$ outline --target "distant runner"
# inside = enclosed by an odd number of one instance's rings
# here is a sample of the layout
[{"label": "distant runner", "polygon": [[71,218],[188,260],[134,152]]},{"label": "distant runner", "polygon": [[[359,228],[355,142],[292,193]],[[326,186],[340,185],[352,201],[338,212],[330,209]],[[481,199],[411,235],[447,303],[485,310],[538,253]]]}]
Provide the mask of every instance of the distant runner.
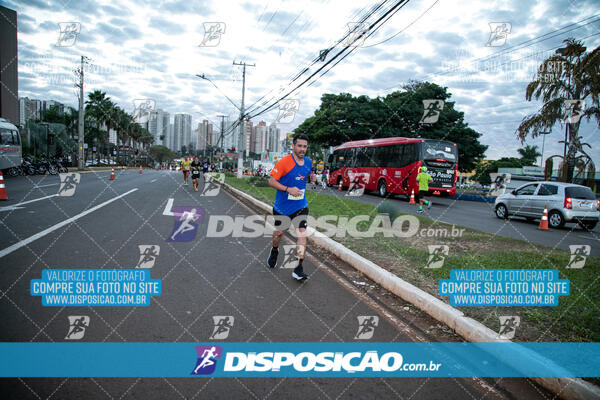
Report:
[{"label": "distant runner", "polygon": [[418,183],[419,189],[418,198],[419,196],[419,207],[417,212],[420,214],[424,212],[422,207],[424,203],[427,205],[428,209],[431,207],[431,201],[425,200],[424,196],[428,194],[429,188],[429,183],[434,179],[427,172],[427,168],[424,166],[420,167],[421,172],[417,175],[416,179]]},{"label": "distant runner", "polygon": [[[273,216],[286,216],[296,225],[297,233],[297,246],[298,263],[291,276],[297,280],[307,279],[307,274],[304,273],[302,264],[304,259],[306,242],[305,231],[306,233],[308,209],[305,194],[306,184],[309,177],[316,178],[312,176],[312,161],[305,156],[308,144],[308,137],[303,134],[296,134],[293,138],[293,153],[287,155],[280,159],[270,173],[269,185],[277,190],[276,197],[273,207]],[[284,232],[280,230],[275,230],[273,234],[272,247],[267,263],[270,268],[274,268],[277,263],[279,241]],[[280,218],[274,222],[276,229],[284,222]]]},{"label": "distant runner", "polygon": [[198,191],[198,185],[200,174],[200,167],[201,165],[199,161],[198,157],[194,157],[193,161],[190,165],[192,182],[195,191]]},{"label": "distant runner", "polygon": [[184,178],[184,185],[188,187],[188,181],[191,163],[191,162],[187,156],[181,161],[182,174],[183,172]]}]

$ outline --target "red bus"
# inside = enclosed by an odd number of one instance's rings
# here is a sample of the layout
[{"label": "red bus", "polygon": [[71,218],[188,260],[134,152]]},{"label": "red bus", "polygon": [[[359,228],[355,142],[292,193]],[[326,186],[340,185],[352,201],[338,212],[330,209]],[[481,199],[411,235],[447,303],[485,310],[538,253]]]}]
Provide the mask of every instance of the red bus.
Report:
[{"label": "red bus", "polygon": [[418,191],[418,185],[415,180],[420,166],[426,166],[433,179],[429,187],[431,193],[447,196],[453,196],[456,191],[456,184],[458,172],[458,154],[457,145],[451,142],[429,139],[396,137],[347,142],[335,148],[328,160],[330,173],[329,180],[329,185],[348,187],[359,177],[365,190],[377,191],[382,198],[388,194],[403,194],[410,195],[412,190]]}]

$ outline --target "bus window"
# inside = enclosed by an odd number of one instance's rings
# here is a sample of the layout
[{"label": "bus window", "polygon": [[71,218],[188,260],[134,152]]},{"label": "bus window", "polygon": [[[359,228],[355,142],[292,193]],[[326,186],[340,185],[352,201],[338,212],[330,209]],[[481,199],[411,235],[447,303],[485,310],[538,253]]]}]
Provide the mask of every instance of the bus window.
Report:
[{"label": "bus window", "polygon": [[[3,145],[14,145],[19,143],[18,138],[14,138],[14,133],[17,133],[12,130],[4,128],[0,128],[0,144]],[[18,133],[15,135],[18,136]]]},{"label": "bus window", "polygon": [[441,159],[453,162],[457,162],[457,158],[458,159],[456,146],[446,142],[436,141],[426,141],[422,143],[422,149],[423,159]]}]

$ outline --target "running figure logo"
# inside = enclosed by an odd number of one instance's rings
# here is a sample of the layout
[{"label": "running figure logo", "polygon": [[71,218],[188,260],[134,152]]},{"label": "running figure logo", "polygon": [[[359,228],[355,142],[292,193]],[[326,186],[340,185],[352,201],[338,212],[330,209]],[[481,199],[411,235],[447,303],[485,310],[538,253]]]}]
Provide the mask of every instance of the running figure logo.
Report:
[{"label": "running figure logo", "polygon": [[298,264],[298,253],[296,244],[287,244],[283,245],[284,253],[284,260],[280,268],[296,268]]},{"label": "running figure logo", "polygon": [[136,122],[141,124],[149,122],[150,112],[154,110],[156,103],[154,99],[134,99],[133,101],[134,105],[133,116]]},{"label": "running figure logo", "polygon": [[511,177],[511,173],[490,173],[490,177],[492,181],[490,189],[490,195],[497,196],[504,194],[506,190],[506,183],[510,183]]},{"label": "running figure logo", "polygon": [[446,245],[428,245],[429,256],[425,268],[431,269],[435,269],[440,268],[443,266],[445,259],[449,252],[449,247]]},{"label": "running figure logo", "polygon": [[486,47],[496,47],[503,46],[507,40],[508,34],[510,34],[512,26],[511,23],[505,22],[490,22],[489,24],[491,33],[489,38],[486,44]]},{"label": "running figure logo", "polygon": [[84,338],[85,330],[89,325],[90,320],[89,316],[68,316],[69,322],[69,329],[65,340],[78,340]]},{"label": "running figure logo", "polygon": [[353,339],[367,340],[372,338],[376,327],[378,326],[379,318],[378,316],[357,316],[359,326],[357,333]]},{"label": "running figure logo", "polygon": [[234,324],[234,316],[213,316],[214,328],[212,334],[208,339],[215,340],[222,340],[226,339],[229,335],[230,330]]},{"label": "running figure logo", "polygon": [[56,44],[57,47],[68,47],[73,46],[76,42],[77,38],[81,31],[81,22],[62,22],[58,23],[59,29],[59,37]]},{"label": "running figure logo", "polygon": [[294,120],[296,112],[299,110],[300,101],[297,99],[287,99],[284,101],[278,103],[279,107],[279,111],[275,123],[285,124],[290,123]]},{"label": "running figure logo", "polygon": [[427,100],[422,100],[424,108],[424,112],[422,117],[419,122],[421,124],[433,124],[437,122],[439,118],[440,113],[443,109],[444,105],[444,100],[426,99]]},{"label": "running figure logo", "polygon": [[347,35],[341,46],[357,47],[362,46],[366,39],[367,34],[369,30],[367,23],[363,22],[353,22],[347,24],[348,28]]},{"label": "running figure logo", "polygon": [[174,228],[167,242],[187,242],[193,240],[196,235],[198,226],[197,222],[201,221],[204,211],[201,207],[173,207],[172,211],[174,215]]},{"label": "running figure logo", "polygon": [[583,109],[585,106],[585,100],[565,100],[565,110],[564,119],[567,123],[574,124],[578,123],[580,119],[583,114]]},{"label": "running figure logo", "polygon": [[139,251],[140,251],[140,255],[138,263],[135,268],[139,268],[148,269],[153,267],[156,259],[160,252],[160,245],[138,245]]},{"label": "running figure logo", "polygon": [[349,171],[348,174],[350,182],[348,189],[348,192],[344,195],[347,196],[358,197],[364,195],[365,188],[368,182],[370,177],[370,173],[356,173]]},{"label": "running figure logo", "polygon": [[74,195],[76,188],[80,181],[80,173],[60,173],[59,176],[61,183],[57,195],[63,197],[69,197]]},{"label": "running figure logo", "polygon": [[499,316],[500,322],[500,329],[498,335],[499,338],[504,339],[513,339],[515,335],[517,326],[520,326],[520,316]]},{"label": "running figure logo", "polygon": [[225,32],[226,28],[226,24],[223,22],[205,22],[203,24],[205,33],[202,41],[198,47],[215,47],[219,45],[221,37]]},{"label": "running figure logo", "polygon": [[213,346],[199,345],[201,346],[196,346],[196,350],[198,358],[194,369],[190,375],[207,375],[211,374],[215,371],[217,364],[217,359],[220,359],[222,355],[222,347],[217,345]]},{"label": "running figure logo", "polygon": [[591,245],[570,245],[569,248],[570,248],[571,256],[568,265],[565,267],[568,269],[580,269],[584,267],[586,260],[587,256],[589,256],[591,251]]},{"label": "running figure logo", "polygon": [[[222,173],[217,173],[213,175],[205,175],[206,177],[205,184],[201,193],[200,196],[211,197],[217,196],[220,192],[221,185],[219,185],[224,183],[225,179],[225,175]],[[216,183],[219,182],[220,184]]]}]

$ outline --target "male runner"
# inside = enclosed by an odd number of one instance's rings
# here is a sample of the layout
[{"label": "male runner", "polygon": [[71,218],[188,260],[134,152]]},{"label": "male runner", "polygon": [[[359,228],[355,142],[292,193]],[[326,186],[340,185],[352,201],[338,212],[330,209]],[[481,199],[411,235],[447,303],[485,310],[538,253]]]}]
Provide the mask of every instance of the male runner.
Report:
[{"label": "male runner", "polygon": [[188,187],[188,179],[190,170],[191,162],[188,156],[186,156],[181,162],[181,166],[182,172],[184,176],[184,185]]},{"label": "male runner", "polygon": [[416,179],[418,183],[419,189],[419,195],[418,193],[419,201],[419,207],[417,213],[422,214],[423,210],[422,205],[425,203],[429,209],[431,206],[431,201],[425,200],[424,196],[428,193],[429,187],[429,183],[433,180],[431,176],[427,172],[427,168],[424,166],[420,167],[421,172],[417,175]]},{"label": "male runner", "polygon": [[[297,225],[297,241],[296,245],[298,258],[298,264],[291,276],[297,280],[307,279],[307,274],[304,273],[302,264],[304,259],[306,240],[305,234],[307,225],[308,208],[305,193],[307,178],[311,177],[312,161],[305,156],[308,144],[308,137],[303,134],[296,134],[293,138],[293,152],[280,159],[270,173],[269,185],[277,190],[276,197],[273,207],[273,215],[286,216]],[[274,268],[277,263],[279,241],[284,232],[276,228],[282,224],[281,218],[277,218],[275,225],[276,230],[273,232],[272,247],[267,263],[270,268]]]},{"label": "male runner", "polygon": [[200,174],[200,169],[201,165],[198,157],[195,157],[190,165],[193,186],[195,191],[198,191],[198,185]]}]

